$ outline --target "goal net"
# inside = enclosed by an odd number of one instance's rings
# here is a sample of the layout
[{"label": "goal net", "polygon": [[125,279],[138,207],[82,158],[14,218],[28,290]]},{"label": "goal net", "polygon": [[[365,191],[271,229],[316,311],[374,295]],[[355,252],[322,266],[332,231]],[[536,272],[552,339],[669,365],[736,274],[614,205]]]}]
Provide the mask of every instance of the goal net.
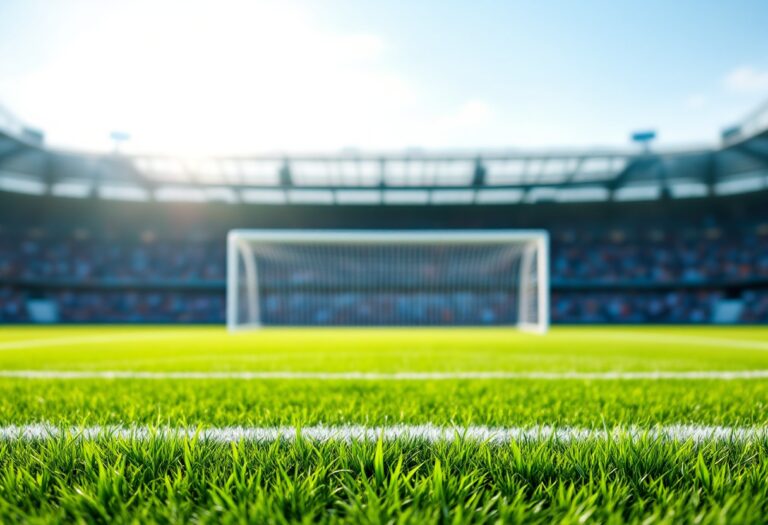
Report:
[{"label": "goal net", "polygon": [[228,234],[227,323],[229,330],[287,325],[324,326],[377,326],[506,325],[545,333],[549,324],[548,234],[544,231],[515,230],[491,231],[416,231],[234,230]]}]

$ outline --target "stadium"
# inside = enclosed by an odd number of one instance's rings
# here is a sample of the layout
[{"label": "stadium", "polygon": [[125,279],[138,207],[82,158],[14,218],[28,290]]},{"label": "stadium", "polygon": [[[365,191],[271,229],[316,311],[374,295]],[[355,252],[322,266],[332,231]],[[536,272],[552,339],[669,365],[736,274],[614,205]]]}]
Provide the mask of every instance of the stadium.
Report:
[{"label": "stadium", "polygon": [[[3,280],[3,322],[128,323],[223,323],[225,319],[226,235],[232,229],[397,231],[404,230],[541,230],[549,232],[551,248],[552,323],[689,324],[768,323],[768,216],[763,208],[768,182],[768,108],[761,108],[741,123],[725,131],[720,148],[648,152],[638,147],[604,151],[439,153],[316,155],[202,159],[81,154],[48,150],[23,133],[23,125],[7,128],[0,144],[3,236],[1,276]],[[272,287],[283,286],[283,294],[270,301],[268,324],[388,324],[382,319],[336,319],[335,309],[345,290],[325,298],[313,313],[287,307],[288,295],[304,293],[318,276],[297,274],[322,271],[306,260],[297,262],[292,275],[266,276]],[[439,275],[431,277],[446,295],[431,290],[439,316],[390,320],[389,324],[451,324],[438,318],[457,314],[454,294],[463,291]],[[461,324],[501,324],[499,308],[479,298]],[[477,289],[494,286],[492,281],[469,284]],[[380,265],[396,264],[381,254]]]},{"label": "stadium", "polygon": [[765,523],[768,506],[768,104],[722,123],[718,142],[696,146],[656,144],[654,131],[635,133],[630,144],[607,147],[364,148],[198,155],[122,151],[127,135],[115,133],[111,152],[50,145],[47,133],[0,107],[0,523],[30,523]]}]

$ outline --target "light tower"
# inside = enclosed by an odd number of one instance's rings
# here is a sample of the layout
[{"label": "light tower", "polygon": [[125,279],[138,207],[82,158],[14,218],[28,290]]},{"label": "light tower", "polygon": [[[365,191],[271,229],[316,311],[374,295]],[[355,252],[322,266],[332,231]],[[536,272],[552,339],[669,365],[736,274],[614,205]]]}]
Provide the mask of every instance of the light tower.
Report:
[{"label": "light tower", "polygon": [[113,154],[118,155],[120,152],[120,148],[121,144],[131,139],[130,134],[125,132],[115,131],[110,132],[110,138],[113,143]]},{"label": "light tower", "polygon": [[642,131],[637,131],[631,134],[631,140],[641,146],[645,154],[650,154],[651,144],[657,137],[656,130],[644,130]]}]

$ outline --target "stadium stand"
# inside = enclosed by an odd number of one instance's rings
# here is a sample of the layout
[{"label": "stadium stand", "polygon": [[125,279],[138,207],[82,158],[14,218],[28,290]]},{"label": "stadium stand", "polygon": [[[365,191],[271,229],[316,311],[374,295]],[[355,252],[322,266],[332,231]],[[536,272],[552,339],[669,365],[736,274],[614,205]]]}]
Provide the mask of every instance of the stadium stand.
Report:
[{"label": "stadium stand", "polygon": [[[195,162],[165,157],[79,154],[46,149],[41,134],[27,134],[21,125],[0,132],[0,322],[224,322],[225,236],[232,228],[348,229],[446,229],[545,228],[551,235],[552,320],[556,323],[768,323],[768,209],[768,109],[763,109],[740,127],[730,127],[720,147],[654,152],[642,149],[553,153],[489,152],[478,156],[458,153],[356,154],[221,158]],[[420,318],[425,310],[455,324],[484,324],[506,318],[508,297],[477,300],[484,284],[462,295],[438,290],[398,306],[398,298],[370,295],[354,299],[359,308],[350,314],[347,296],[308,297],[289,275],[283,287],[272,292],[265,313],[272,324],[293,323],[291,302],[303,301],[302,311],[312,310],[309,323],[353,322],[373,305],[411,308],[405,317]]]},{"label": "stadium stand", "polygon": [[[364,207],[337,209],[325,207],[257,207],[255,215],[243,209],[225,209],[224,205],[124,203],[106,209],[100,200],[80,202],[64,199],[5,194],[0,251],[0,319],[4,322],[30,322],[36,318],[31,304],[48,304],[55,319],[64,322],[185,322],[222,323],[224,318],[225,231],[246,216],[249,225],[294,227],[307,216],[323,227],[336,227],[352,222],[360,227],[381,228],[390,225],[386,216]],[[764,195],[756,194],[683,202],[670,200],[628,204],[539,204],[513,213],[505,206],[485,206],[468,214],[467,207],[399,207],[396,215],[417,227],[436,228],[456,225],[457,217],[469,217],[470,227],[544,226],[552,231],[552,319],[561,323],[713,323],[723,306],[737,302],[733,321],[759,323],[768,321],[768,219],[760,208]],[[315,300],[315,312],[309,322],[318,324],[349,323],[382,302],[398,303],[395,297],[355,298],[355,314],[350,313],[348,297],[309,298],[290,283],[300,283],[300,276],[286,275],[282,288],[266,299],[266,314],[273,325],[294,323],[292,301],[302,301],[304,312]],[[440,311],[448,323],[463,324],[492,323],[507,315],[504,296],[480,299],[475,294],[434,294],[407,301],[416,321],[424,308]],[[44,200],[46,214],[36,212]]]}]

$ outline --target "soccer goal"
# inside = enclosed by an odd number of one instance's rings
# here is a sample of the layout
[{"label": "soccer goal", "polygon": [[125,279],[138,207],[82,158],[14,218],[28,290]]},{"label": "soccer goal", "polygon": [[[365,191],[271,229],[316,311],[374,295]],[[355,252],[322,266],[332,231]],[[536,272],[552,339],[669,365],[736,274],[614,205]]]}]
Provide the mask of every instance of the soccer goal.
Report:
[{"label": "soccer goal", "polygon": [[232,230],[228,235],[227,270],[227,325],[231,331],[268,326],[508,326],[544,333],[549,327],[548,232],[538,230],[426,231]]}]

